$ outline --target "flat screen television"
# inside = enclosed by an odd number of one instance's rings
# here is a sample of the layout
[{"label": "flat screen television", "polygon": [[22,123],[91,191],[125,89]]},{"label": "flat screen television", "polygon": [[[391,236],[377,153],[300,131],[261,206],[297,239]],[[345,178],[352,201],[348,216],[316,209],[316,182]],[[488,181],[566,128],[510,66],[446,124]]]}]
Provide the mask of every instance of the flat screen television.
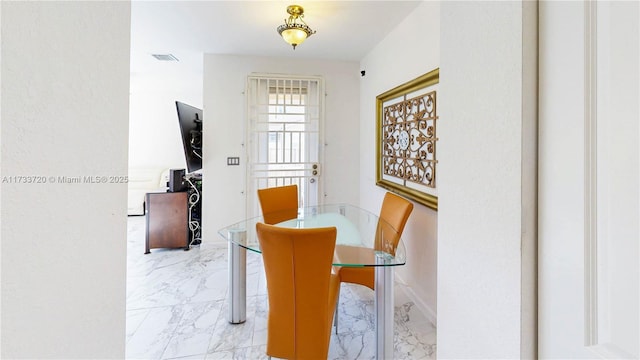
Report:
[{"label": "flat screen television", "polygon": [[176,107],[183,144],[187,167],[189,173],[202,169],[202,110],[187,104],[177,101],[176,102]]}]

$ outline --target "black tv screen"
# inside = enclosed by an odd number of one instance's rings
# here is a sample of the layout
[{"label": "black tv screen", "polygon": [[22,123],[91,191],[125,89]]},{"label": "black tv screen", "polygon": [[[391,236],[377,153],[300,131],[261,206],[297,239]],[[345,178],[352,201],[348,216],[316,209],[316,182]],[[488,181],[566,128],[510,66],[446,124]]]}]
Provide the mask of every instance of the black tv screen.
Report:
[{"label": "black tv screen", "polygon": [[187,167],[189,173],[202,169],[202,110],[176,100],[176,106],[181,134],[183,143]]}]

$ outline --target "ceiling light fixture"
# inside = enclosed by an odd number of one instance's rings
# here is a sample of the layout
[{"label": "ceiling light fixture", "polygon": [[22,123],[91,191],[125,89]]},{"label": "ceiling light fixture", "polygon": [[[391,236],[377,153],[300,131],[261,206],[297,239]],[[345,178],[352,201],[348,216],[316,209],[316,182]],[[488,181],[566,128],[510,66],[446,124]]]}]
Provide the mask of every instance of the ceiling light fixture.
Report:
[{"label": "ceiling light fixture", "polygon": [[292,45],[295,51],[296,46],[304,42],[307,38],[316,33],[317,32],[313,30],[304,22],[303,17],[304,10],[302,6],[296,5],[291,5],[287,7],[287,11],[290,15],[288,19],[285,19],[285,23],[277,28],[278,33],[281,35],[286,42]]}]

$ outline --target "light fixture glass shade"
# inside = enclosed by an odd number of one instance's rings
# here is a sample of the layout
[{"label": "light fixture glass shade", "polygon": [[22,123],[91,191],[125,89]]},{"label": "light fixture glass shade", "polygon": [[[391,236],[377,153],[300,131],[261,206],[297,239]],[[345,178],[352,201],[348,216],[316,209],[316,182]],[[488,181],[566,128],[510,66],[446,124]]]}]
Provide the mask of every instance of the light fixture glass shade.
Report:
[{"label": "light fixture glass shade", "polygon": [[281,34],[284,40],[291,45],[295,47],[295,46],[300,44],[305,41],[307,37],[307,33],[304,31],[300,29],[296,28],[291,28],[284,30]]}]

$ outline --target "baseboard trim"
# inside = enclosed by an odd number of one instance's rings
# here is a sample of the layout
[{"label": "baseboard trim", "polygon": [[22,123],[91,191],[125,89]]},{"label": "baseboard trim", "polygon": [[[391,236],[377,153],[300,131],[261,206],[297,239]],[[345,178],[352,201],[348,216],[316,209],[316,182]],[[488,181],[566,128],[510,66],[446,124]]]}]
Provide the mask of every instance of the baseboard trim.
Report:
[{"label": "baseboard trim", "polygon": [[396,291],[404,291],[408,298],[413,302],[420,312],[421,311],[432,324],[433,326],[437,328],[437,316],[435,311],[429,306],[427,304],[424,300],[419,297],[411,287],[402,282],[402,286],[396,286]]}]

